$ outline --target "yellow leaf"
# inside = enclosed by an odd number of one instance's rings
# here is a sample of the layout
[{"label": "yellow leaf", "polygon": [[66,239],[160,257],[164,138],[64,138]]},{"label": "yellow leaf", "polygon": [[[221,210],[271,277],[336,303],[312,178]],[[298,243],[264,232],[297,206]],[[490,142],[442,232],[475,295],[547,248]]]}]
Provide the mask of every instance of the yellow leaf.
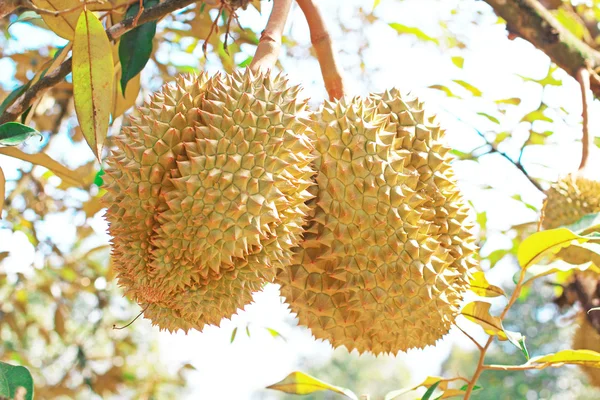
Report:
[{"label": "yellow leaf", "polygon": [[571,264],[561,260],[556,260],[551,263],[544,265],[537,265],[533,266],[528,269],[528,277],[524,284],[525,285],[532,283],[535,279],[558,272],[566,273],[572,271],[584,271],[589,270],[600,275],[600,268],[591,262],[588,262],[584,264],[577,265]]},{"label": "yellow leaf", "polygon": [[465,392],[459,389],[448,389],[444,391],[441,397],[438,398],[443,399],[445,399],[453,397],[462,396],[460,397],[464,396]]},{"label": "yellow leaf", "polygon": [[485,297],[496,297],[505,295],[504,291],[499,287],[489,284],[483,272],[478,271],[473,274],[473,278],[470,283],[470,290],[480,296]]},{"label": "yellow leaf", "polygon": [[[56,17],[48,14],[42,14],[41,16],[44,21],[52,31],[63,38],[70,40],[75,36],[75,29],[79,15],[82,13],[82,8],[80,7],[67,13],[62,13]],[[66,10],[81,6],[81,2],[78,0],[32,0],[33,4],[40,8],[53,11]]]},{"label": "yellow leaf", "polygon": [[0,147],[0,154],[2,154],[16,158],[47,168],[63,180],[67,180],[78,185],[84,185],[83,180],[79,176],[44,153],[28,154],[14,147]]},{"label": "yellow leaf", "polygon": [[113,120],[122,115],[127,110],[135,105],[136,100],[141,88],[140,79],[140,73],[128,82],[125,92],[125,96],[123,96],[120,82],[121,76],[121,71],[119,70],[116,75],[114,83],[112,107],[112,116]]},{"label": "yellow leaf", "polygon": [[84,211],[87,217],[90,218],[94,217],[94,215],[105,207],[101,202],[99,197],[92,197],[91,199],[84,203],[82,207],[82,211]]},{"label": "yellow leaf", "polygon": [[99,19],[91,11],[85,11],[81,15],[77,23],[73,47],[73,92],[76,112],[84,136],[88,144],[96,156],[100,161],[102,147],[107,134],[110,115],[114,73],[113,58],[109,40]]},{"label": "yellow leaf", "polygon": [[570,245],[573,240],[577,240],[581,243],[588,241],[589,239],[576,234],[565,228],[556,229],[541,231],[533,234],[524,240],[519,247],[517,255],[519,263],[522,268],[527,268],[539,260],[546,251],[550,250],[557,251],[561,248]]},{"label": "yellow leaf", "polygon": [[354,393],[347,389],[331,385],[299,371],[290,373],[284,380],[267,387],[267,388],[284,392],[286,393],[302,395],[314,393],[320,391],[329,391],[341,394],[348,398],[355,400],[358,400],[356,395]]},{"label": "yellow leaf", "polygon": [[0,166],[0,220],[2,216],[2,211],[4,206],[5,196],[5,186],[6,180],[2,169]]},{"label": "yellow leaf", "polygon": [[471,321],[481,326],[488,335],[497,336],[501,340],[506,340],[508,339],[504,331],[500,318],[492,316],[489,311],[491,305],[488,303],[476,301],[465,305],[461,311],[461,314]]},{"label": "yellow leaf", "polygon": [[586,366],[600,368],[600,353],[589,350],[563,350],[553,354],[532,358],[529,362],[529,364],[548,364],[545,366],[559,366],[565,364],[585,365]]},{"label": "yellow leaf", "polygon": [[64,306],[60,305],[58,305],[55,312],[54,321],[54,326],[55,330],[59,335],[59,336],[63,337],[65,332],[65,313]]}]

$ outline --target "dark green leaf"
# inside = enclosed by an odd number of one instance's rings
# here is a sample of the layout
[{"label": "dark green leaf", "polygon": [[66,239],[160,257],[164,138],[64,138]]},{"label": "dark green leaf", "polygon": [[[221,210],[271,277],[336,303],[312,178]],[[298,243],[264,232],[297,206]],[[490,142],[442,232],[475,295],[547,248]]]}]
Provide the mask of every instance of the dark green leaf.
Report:
[{"label": "dark green leaf", "polygon": [[[121,84],[123,95],[125,95],[127,82],[141,72],[147,63],[152,53],[152,43],[156,30],[156,21],[152,21],[141,25],[123,35],[119,44],[119,57],[122,69]],[[139,10],[139,4],[135,3],[127,9],[126,18],[132,17],[136,16]],[[159,0],[144,0],[144,7],[149,8],[159,3]]]},{"label": "dark green leaf", "polygon": [[0,363],[0,395],[10,398],[14,398],[17,388],[22,387],[26,390],[25,399],[32,400],[34,391],[33,380],[31,375],[27,368],[20,366],[15,366],[1,362]]},{"label": "dark green leaf", "polygon": [[426,391],[421,399],[422,400],[429,400],[433,394],[437,387],[442,381],[438,381],[428,388],[428,390]]},{"label": "dark green leaf", "polygon": [[39,132],[32,128],[17,122],[9,122],[0,126],[0,145],[7,146],[14,146],[18,145],[22,143],[30,137],[34,135],[39,135],[41,141],[42,137]]}]

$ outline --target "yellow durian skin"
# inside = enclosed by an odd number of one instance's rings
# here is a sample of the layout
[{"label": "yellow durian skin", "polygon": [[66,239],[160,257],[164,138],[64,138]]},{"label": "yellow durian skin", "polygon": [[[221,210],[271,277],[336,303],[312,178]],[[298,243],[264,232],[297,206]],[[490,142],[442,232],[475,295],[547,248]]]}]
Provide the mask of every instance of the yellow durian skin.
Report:
[{"label": "yellow durian skin", "polygon": [[586,215],[600,212],[600,182],[586,178],[576,174],[572,174],[561,179],[553,185],[546,192],[547,197],[545,201],[542,225],[543,229],[554,229],[563,226],[573,224]]},{"label": "yellow durian skin", "polygon": [[450,166],[449,149],[439,142],[443,132],[430,119],[426,119],[421,103],[414,99],[405,99],[396,89],[364,99],[357,98],[328,103],[312,117],[315,136],[316,199],[310,200],[314,209],[293,265],[278,272],[276,280],[281,286],[281,292],[302,325],[309,327],[316,338],[328,340],[334,347],[342,346],[362,352],[391,353],[432,345],[448,332],[456,316],[463,293],[467,289],[471,275],[478,267],[474,257],[476,246],[467,207],[456,186]]},{"label": "yellow durian skin", "polygon": [[[574,334],[572,346],[574,350],[591,350],[596,352],[600,352],[600,335],[597,331],[591,324],[583,313],[578,317],[579,324]],[[591,367],[579,366],[588,378],[590,384],[596,387],[600,388],[600,369]]]},{"label": "yellow durian skin", "polygon": [[[542,223],[543,229],[553,229],[575,223],[586,215],[600,212],[600,182],[593,180],[577,174],[571,174],[561,179],[547,190]],[[592,261],[596,266],[600,266],[600,256],[595,252],[580,246],[571,246],[559,250],[556,256],[566,262],[577,265]]]},{"label": "yellow durian skin", "polygon": [[104,201],[108,208],[106,215],[113,244],[113,263],[121,285],[129,296],[145,308],[144,315],[161,328],[171,331],[203,328],[205,324],[217,324],[250,302],[252,293],[274,278],[275,271],[290,262],[293,247],[298,246],[311,195],[307,189],[312,185],[312,144],[306,132],[308,128],[299,118],[306,110],[306,101],[297,101],[300,87],[289,85],[282,75],[256,74],[247,71],[210,76],[206,74],[181,76],[155,94],[115,139],[116,147],[108,158]]}]

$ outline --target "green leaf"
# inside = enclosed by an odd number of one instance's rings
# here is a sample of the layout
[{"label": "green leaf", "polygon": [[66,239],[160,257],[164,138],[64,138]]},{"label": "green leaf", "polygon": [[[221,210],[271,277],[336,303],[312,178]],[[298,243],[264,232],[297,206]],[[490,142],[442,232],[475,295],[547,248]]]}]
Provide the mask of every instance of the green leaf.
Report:
[{"label": "green leaf", "polygon": [[271,334],[271,336],[275,338],[279,337],[283,339],[285,341],[287,341],[286,338],[277,331],[274,329],[270,328],[266,327],[268,328],[264,328]]},{"label": "green leaf", "polygon": [[105,171],[101,168],[96,174],[93,182],[95,185],[99,187],[103,185],[104,182],[102,176],[105,175]]},{"label": "green leaf", "polygon": [[436,44],[440,44],[438,40],[426,34],[418,28],[414,27],[410,27],[402,24],[396,23],[389,23],[389,26],[393,29],[399,34],[408,34],[416,36],[419,39],[425,41],[430,41]]},{"label": "green leaf", "polygon": [[20,123],[14,122],[9,122],[0,126],[0,145],[7,146],[14,146],[18,145],[22,143],[30,137],[35,135],[39,136],[41,141],[43,139],[41,134],[36,130]]},{"label": "green leaf", "polygon": [[457,67],[462,69],[464,65],[464,58],[460,56],[455,56],[451,58],[452,63],[457,66]]},{"label": "green leaf", "polygon": [[474,96],[479,97],[483,94],[482,93],[479,89],[465,81],[461,80],[453,80],[453,81],[473,94]]},{"label": "green leaf", "polygon": [[230,339],[230,343],[234,343],[233,342],[235,339],[237,332],[238,328],[237,327],[233,329],[232,334]]},{"label": "green leaf", "polygon": [[521,334],[522,333],[512,331],[504,330],[504,332],[506,335],[509,341],[516,347],[521,350],[522,353],[526,359],[526,360],[530,360],[530,356],[526,346],[525,341],[526,337]]},{"label": "green leaf", "polygon": [[495,103],[498,104],[505,104],[518,105],[521,103],[521,99],[519,98],[508,98],[506,99],[496,100]]},{"label": "green leaf", "polygon": [[572,224],[565,226],[568,229],[578,234],[582,235],[586,235],[590,233],[600,231],[600,213],[596,213],[594,214],[588,214],[584,216],[577,221]]},{"label": "green leaf", "polygon": [[447,87],[442,85],[436,85],[438,84],[429,86],[429,88],[434,89],[440,90],[444,92],[448,97],[453,97],[460,98],[460,97],[456,95]]},{"label": "green leaf", "polygon": [[600,147],[600,137],[595,137],[594,140],[594,144],[598,147]]},{"label": "green leaf", "polygon": [[251,337],[250,331],[249,329],[249,325],[247,325],[246,328],[246,333],[248,337]]},{"label": "green leaf", "polygon": [[30,82],[18,87],[11,92],[2,102],[0,105],[0,114],[3,114],[14,102],[18,98],[29,88]]},{"label": "green leaf", "polygon": [[428,390],[426,391],[421,399],[422,400],[429,400],[433,394],[437,387],[442,381],[439,381],[437,382],[428,388]]},{"label": "green leaf", "polygon": [[524,116],[521,120],[521,122],[528,122],[532,123],[536,121],[554,122],[553,121],[553,119],[544,115],[544,110],[548,108],[546,107],[548,106],[542,105],[539,109],[531,112]]},{"label": "green leaf", "polygon": [[500,122],[497,118],[490,115],[486,113],[482,112],[479,112],[476,114],[482,116],[486,118],[492,122],[498,124],[500,124]]},{"label": "green leaf", "polygon": [[517,254],[517,258],[519,263],[522,268],[528,268],[542,257],[548,250],[558,251],[560,248],[569,246],[572,241],[576,240],[582,243],[590,239],[579,235],[578,235],[565,228],[559,228],[557,229],[547,230],[535,233],[526,238],[519,247]]},{"label": "green leaf", "polygon": [[0,395],[10,398],[14,398],[17,388],[21,387],[25,389],[26,393],[24,397],[27,400],[32,400],[34,391],[33,380],[31,375],[27,368],[20,366],[15,366],[6,363],[0,362]]},{"label": "green leaf", "polygon": [[[151,56],[153,40],[156,32],[156,21],[152,21],[141,25],[123,35],[120,40],[119,47],[119,58],[122,66],[121,85],[123,95],[125,95],[126,86],[129,81],[142,71]],[[133,17],[137,15],[139,10],[139,4],[136,2],[128,8],[125,18]],[[144,0],[144,7],[149,8],[154,6],[159,3],[159,0]]]},{"label": "green leaf", "polygon": [[568,30],[572,33],[579,39],[583,39],[587,29],[581,22],[581,18],[577,16],[574,11],[570,12],[565,9],[561,7],[557,10],[553,10],[552,12],[558,21]]},{"label": "green leaf", "polygon": [[380,4],[381,0],[374,0],[372,10],[376,10],[374,9]]},{"label": "green leaf", "polygon": [[253,56],[249,56],[249,57],[245,59],[245,60],[238,64],[238,67],[243,68],[247,67],[252,62],[253,58]]},{"label": "green leaf", "polygon": [[311,394],[320,391],[328,391],[344,395],[346,397],[355,400],[359,400],[353,392],[348,389],[335,386],[322,381],[304,373],[298,371],[291,373],[283,380],[267,387],[268,389],[277,390],[285,393],[302,395]]}]

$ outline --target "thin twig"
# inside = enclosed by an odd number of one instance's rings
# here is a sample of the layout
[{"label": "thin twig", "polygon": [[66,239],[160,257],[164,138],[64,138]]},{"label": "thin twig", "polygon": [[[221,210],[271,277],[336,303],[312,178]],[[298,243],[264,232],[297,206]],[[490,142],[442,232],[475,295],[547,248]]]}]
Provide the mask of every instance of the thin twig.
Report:
[{"label": "thin twig", "polygon": [[590,87],[590,73],[588,67],[583,67],[578,70],[576,78],[581,88],[582,106],[582,119],[583,117],[582,126],[582,155],[579,170],[583,170],[585,167],[589,158],[590,139],[589,130],[589,125],[590,107],[593,100]]},{"label": "thin twig", "polygon": [[328,93],[330,100],[341,99],[344,95],[344,85],[341,70],[335,58],[330,35],[326,27],[322,16],[314,0],[297,0],[298,3],[307,21],[310,30],[311,42],[316,52],[326,89]]},{"label": "thin twig", "polygon": [[[490,336],[486,343],[480,351],[480,355],[476,369],[469,383],[463,400],[469,400],[477,381],[484,369],[485,362],[484,364],[486,354],[493,341],[494,336]],[[521,291],[526,274],[526,268],[522,268],[520,274],[519,279],[511,296],[507,304],[499,317],[502,322],[506,315],[519,296]]]},{"label": "thin twig", "polygon": [[126,328],[133,324],[148,308],[150,305],[150,303],[146,305],[146,306],[133,320],[124,326],[120,327],[118,327],[115,325],[113,325],[113,329],[117,330],[121,330]]},{"label": "thin twig", "polygon": [[262,34],[253,59],[249,67],[253,72],[265,72],[274,66],[278,58],[281,46],[283,31],[287,21],[291,6],[292,0],[273,0],[273,7],[266,27]]},{"label": "thin twig", "polygon": [[454,325],[466,336],[471,340],[480,351],[483,350],[483,346],[482,346],[469,334],[456,324]]},{"label": "thin twig", "polygon": [[[68,58],[58,68],[47,74],[24,93],[0,116],[0,125],[8,122],[15,121],[32,103],[38,96],[39,92],[55,85],[62,81],[72,70],[72,59]],[[195,2],[195,0],[167,0],[153,7],[145,9],[141,15],[138,23],[141,24],[159,19],[172,12],[185,7]],[[135,28],[134,21],[135,17],[129,17],[107,29],[106,32],[109,39],[114,41],[131,29]]]}]

